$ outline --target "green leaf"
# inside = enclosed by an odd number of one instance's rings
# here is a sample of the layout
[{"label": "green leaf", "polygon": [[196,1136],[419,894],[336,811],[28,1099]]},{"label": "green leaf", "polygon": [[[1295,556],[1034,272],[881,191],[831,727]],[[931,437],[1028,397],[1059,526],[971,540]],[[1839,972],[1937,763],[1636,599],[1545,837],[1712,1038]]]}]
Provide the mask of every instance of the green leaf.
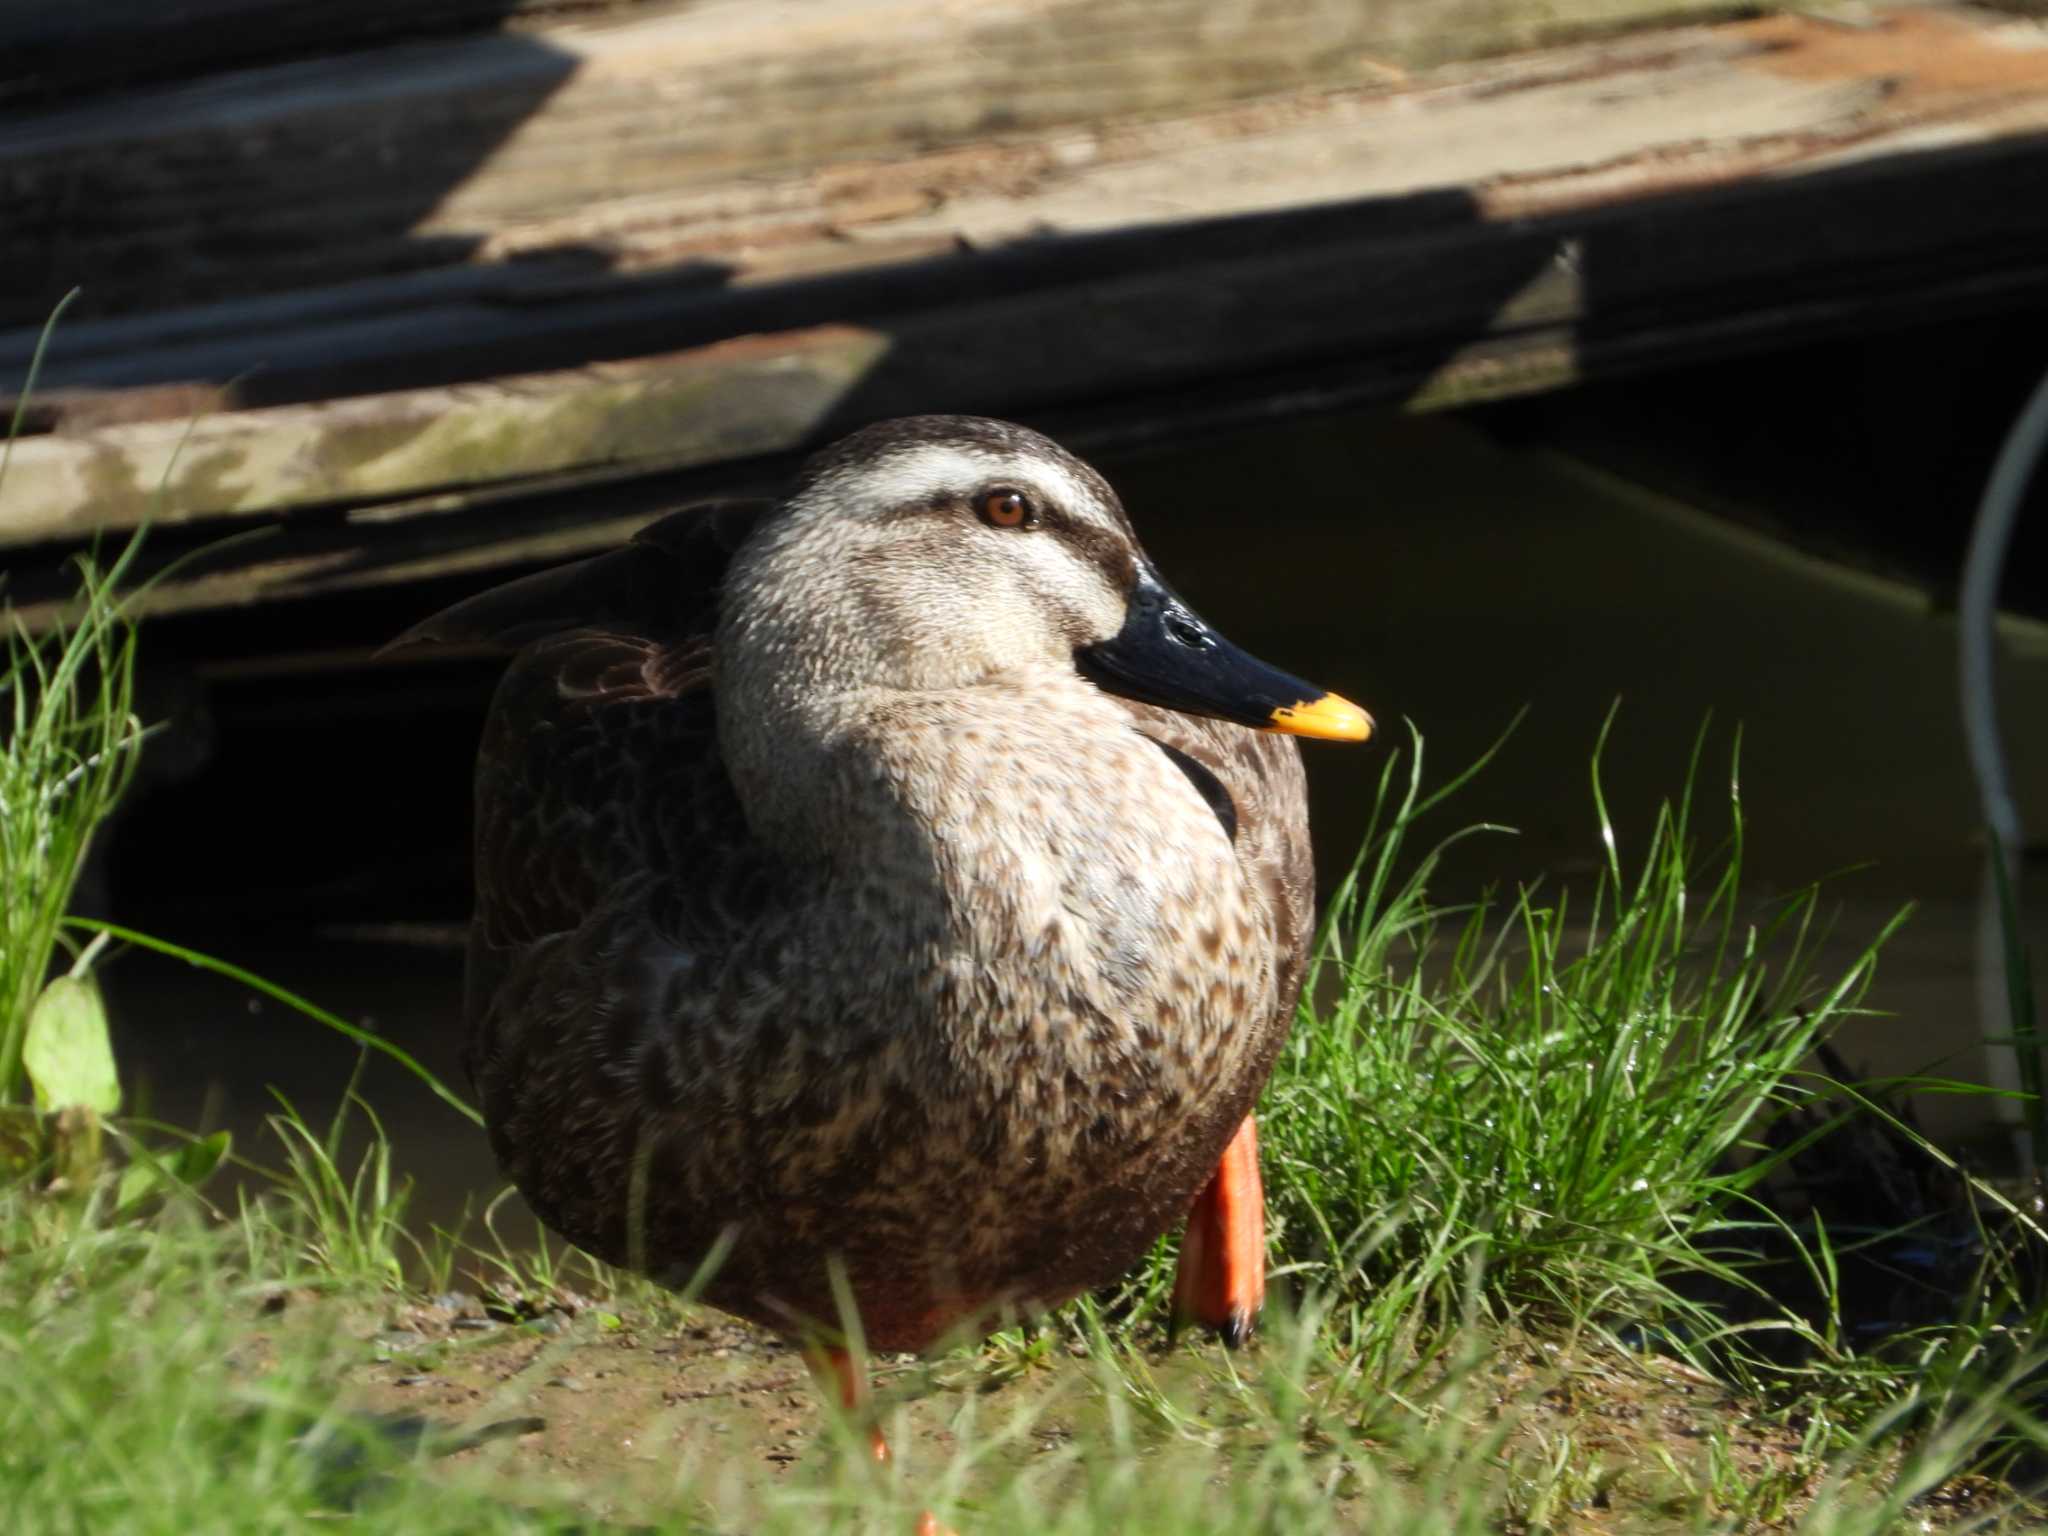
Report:
[{"label": "green leaf", "polygon": [[153,1194],[175,1188],[197,1189],[227,1158],[231,1143],[230,1133],[224,1130],[184,1144],[170,1155],[154,1156],[133,1162],[123,1171],[116,1201],[117,1212],[123,1212]]},{"label": "green leaf", "polygon": [[223,1130],[183,1145],[171,1163],[172,1171],[183,1184],[193,1188],[204,1182],[225,1160],[231,1148],[231,1134]]},{"label": "green leaf", "polygon": [[47,1111],[84,1106],[105,1117],[119,1110],[120,1091],[104,1009],[95,985],[82,978],[61,975],[46,986],[31,1010],[22,1047],[23,1064],[33,1084],[37,1107]]}]

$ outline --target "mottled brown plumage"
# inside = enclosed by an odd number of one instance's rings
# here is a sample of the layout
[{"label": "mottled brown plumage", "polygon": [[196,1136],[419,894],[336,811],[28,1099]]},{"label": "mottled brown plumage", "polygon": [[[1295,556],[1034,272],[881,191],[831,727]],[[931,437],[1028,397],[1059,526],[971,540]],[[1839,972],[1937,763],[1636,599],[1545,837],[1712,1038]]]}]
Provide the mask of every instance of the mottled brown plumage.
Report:
[{"label": "mottled brown plumage", "polygon": [[[1035,433],[969,418],[918,418],[867,429],[814,458],[782,503],[678,512],[617,551],[483,595],[418,628],[409,639],[502,641],[519,648],[494,702],[477,770],[477,899],[468,970],[469,1067],[500,1163],[550,1227],[602,1257],[680,1284],[723,1248],[704,1295],[722,1308],[790,1332],[841,1321],[830,1269],[841,1263],[869,1343],[912,1350],[1009,1306],[1049,1305],[1119,1275],[1190,1205],[1269,1074],[1295,1004],[1311,922],[1312,883],[1301,762],[1288,738],[1116,696],[1081,672],[1151,594],[1196,662],[1214,638],[1157,583],[1112,491],[1093,471]],[[998,528],[976,515],[991,487],[1022,488],[1035,526]]]}]

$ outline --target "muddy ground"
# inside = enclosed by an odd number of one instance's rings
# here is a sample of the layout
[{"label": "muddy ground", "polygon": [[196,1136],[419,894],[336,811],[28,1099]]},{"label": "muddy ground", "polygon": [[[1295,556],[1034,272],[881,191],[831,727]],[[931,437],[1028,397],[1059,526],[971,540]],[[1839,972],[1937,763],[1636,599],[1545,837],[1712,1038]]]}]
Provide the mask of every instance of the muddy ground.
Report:
[{"label": "muddy ground", "polygon": [[[333,1330],[347,1340],[343,1398],[353,1410],[386,1417],[401,1437],[424,1431],[438,1451],[431,1476],[481,1475],[514,1501],[524,1486],[573,1484],[595,1524],[740,1531],[766,1498],[844,1475],[852,1430],[822,1409],[798,1352],[778,1339],[709,1311],[659,1303],[618,1307],[565,1294],[539,1315],[516,1319],[466,1293],[375,1309],[295,1291],[267,1297],[253,1319],[252,1364],[287,1329]],[[1474,1467],[1500,1480],[1504,1531],[1626,1531],[1668,1529],[1707,1516],[1747,1529],[1782,1529],[1794,1520],[1824,1475],[1801,1415],[1767,1411],[1676,1360],[1502,1338],[1495,1353],[1473,1370],[1455,1413],[1467,1420]],[[938,1478],[971,1439],[978,1452],[966,1489],[988,1489],[1053,1454],[1107,1438],[1100,1370],[1076,1341],[962,1352],[927,1362],[896,1356],[875,1363],[880,1408],[904,1478]],[[1188,1476],[1224,1478],[1235,1455],[1263,1446],[1274,1430],[1233,1400],[1238,1375],[1260,1368],[1259,1346],[1233,1360],[1208,1341],[1142,1351],[1132,1363],[1154,1408],[1143,1431],[1145,1457],[1185,1461]],[[1342,1466],[1332,1466],[1331,1497],[1345,1527],[1371,1531],[1385,1517],[1384,1496],[1357,1498]],[[1368,1406],[1350,1420],[1363,1434],[1342,1456],[1386,1456],[1375,1472],[1410,1479],[1409,1451],[1374,1436]],[[1983,1506],[1989,1484],[1952,1484],[1920,1508],[1930,1525]]]}]

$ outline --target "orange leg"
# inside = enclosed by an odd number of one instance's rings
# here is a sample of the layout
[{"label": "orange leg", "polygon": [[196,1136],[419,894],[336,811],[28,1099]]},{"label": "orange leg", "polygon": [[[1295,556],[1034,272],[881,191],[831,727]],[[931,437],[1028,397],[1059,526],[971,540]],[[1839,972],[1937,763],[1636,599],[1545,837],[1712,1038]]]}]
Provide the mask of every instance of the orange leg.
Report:
[{"label": "orange leg", "polygon": [[[806,1349],[806,1360],[819,1383],[835,1395],[843,1411],[850,1415],[867,1416],[871,1410],[871,1394],[864,1365],[847,1349],[813,1344]],[[871,1421],[868,1426],[870,1457],[879,1469],[890,1464],[893,1455],[879,1426]],[[914,1536],[955,1536],[951,1529],[941,1525],[929,1511],[921,1512],[914,1529]]]},{"label": "orange leg", "polygon": [[1248,1116],[1226,1147],[1217,1170],[1192,1203],[1180,1255],[1174,1289],[1174,1324],[1194,1322],[1217,1330],[1226,1344],[1237,1348],[1249,1338],[1263,1304],[1265,1288],[1263,1198],[1254,1118]]},{"label": "orange leg", "polygon": [[[842,1410],[855,1419],[867,1416],[871,1399],[865,1368],[847,1349],[815,1345],[806,1351],[807,1362],[820,1384],[834,1393]],[[869,1420],[870,1458],[879,1466],[887,1466],[891,1460],[891,1452],[879,1425]]]}]

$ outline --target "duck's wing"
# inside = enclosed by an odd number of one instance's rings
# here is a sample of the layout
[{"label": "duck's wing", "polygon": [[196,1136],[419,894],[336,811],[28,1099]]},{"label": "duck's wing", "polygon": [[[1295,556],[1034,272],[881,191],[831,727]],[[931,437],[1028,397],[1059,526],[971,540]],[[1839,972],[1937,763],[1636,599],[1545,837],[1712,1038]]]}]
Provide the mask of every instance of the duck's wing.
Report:
[{"label": "duck's wing", "polygon": [[1208,802],[1238,851],[1239,863],[1262,896],[1269,915],[1276,968],[1275,1017],[1251,1022],[1270,1031],[1270,1051],[1276,1055],[1298,998],[1314,928],[1314,865],[1308,828],[1306,782],[1295,738],[1127,701],[1135,727],[1161,747]]},{"label": "duck's wing", "polygon": [[435,645],[516,652],[497,689],[478,754],[475,821],[476,907],[471,929],[468,987],[473,1050],[498,1028],[495,1003],[514,972],[580,933],[598,931],[613,905],[649,912],[652,887],[677,892],[691,910],[663,914],[680,933],[704,932],[746,897],[752,860],[719,858],[717,850],[744,841],[744,821],[716,746],[711,646],[724,570],[766,504],[725,503],[671,514],[619,549],[486,590],[414,626],[392,648]]},{"label": "duck's wing", "polygon": [[731,557],[770,504],[763,501],[726,501],[683,507],[640,530],[628,544],[602,554],[507,582],[457,603],[416,624],[382,648],[385,655],[431,646],[516,652],[534,642],[573,631],[608,633],[671,644],[709,636],[716,623],[717,592]]}]

